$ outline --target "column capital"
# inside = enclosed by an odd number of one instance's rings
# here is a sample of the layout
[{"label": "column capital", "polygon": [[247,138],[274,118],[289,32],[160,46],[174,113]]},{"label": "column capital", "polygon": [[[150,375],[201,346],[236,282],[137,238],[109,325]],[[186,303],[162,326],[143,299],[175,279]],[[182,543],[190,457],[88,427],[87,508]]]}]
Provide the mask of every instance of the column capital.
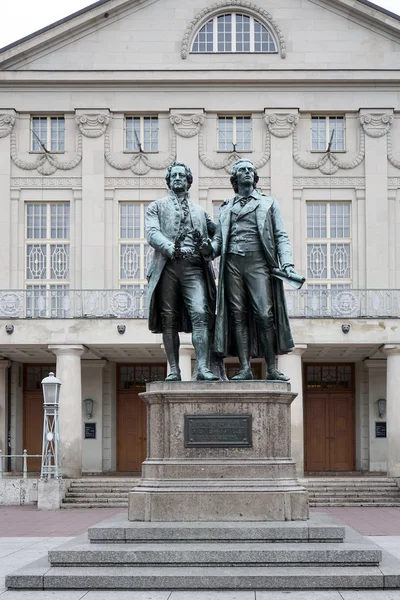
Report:
[{"label": "column capital", "polygon": [[191,345],[180,345],[179,352],[180,355],[183,356],[188,356],[192,357],[192,356],[194,352],[194,347]]},{"label": "column capital", "polygon": [[294,131],[299,120],[298,109],[287,109],[283,112],[275,113],[269,109],[265,109],[265,122],[269,131],[273,136],[282,138],[285,137],[289,137]]},{"label": "column capital", "polygon": [[5,360],[0,360],[0,369],[5,369],[11,366],[11,361],[9,360],[3,359]]},{"label": "column capital", "polygon": [[394,120],[393,109],[374,109],[370,111],[367,109],[360,109],[360,122],[363,129],[367,136],[375,138],[386,136]]},{"label": "column capital", "polygon": [[368,359],[363,361],[363,364],[369,369],[386,369],[387,365],[387,364],[386,360],[380,359]]},{"label": "column capital", "polygon": [[301,357],[304,353],[307,350],[308,346],[307,344],[296,344],[295,348],[293,350],[290,354]]},{"label": "column capital", "polygon": [[192,109],[188,110],[180,109],[171,109],[170,120],[175,132],[181,137],[188,138],[196,136],[200,130],[205,121],[204,113],[204,109]]},{"label": "column capital", "polygon": [[92,138],[97,138],[102,136],[105,132],[111,120],[109,109],[95,109],[93,110],[77,109],[75,119],[80,131],[85,137]]},{"label": "column capital", "polygon": [[400,344],[387,344],[383,346],[382,350],[387,356],[400,355]]},{"label": "column capital", "polygon": [[63,356],[67,355],[78,356],[82,356],[87,350],[86,346],[80,345],[49,345],[48,348],[50,350],[57,356]]}]

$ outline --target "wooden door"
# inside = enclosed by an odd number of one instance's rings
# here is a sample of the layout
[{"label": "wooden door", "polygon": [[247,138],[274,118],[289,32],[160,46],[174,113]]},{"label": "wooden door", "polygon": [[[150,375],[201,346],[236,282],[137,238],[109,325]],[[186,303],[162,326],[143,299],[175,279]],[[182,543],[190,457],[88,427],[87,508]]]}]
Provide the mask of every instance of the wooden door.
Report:
[{"label": "wooden door", "polygon": [[118,428],[117,432],[118,448],[118,460],[117,471],[136,472],[141,471],[141,465],[146,457],[146,446],[147,440],[146,429],[147,425],[146,414],[146,403],[139,397],[139,393],[145,391],[144,387],[123,391],[119,391],[118,398]]},{"label": "wooden door", "polygon": [[[27,454],[37,454],[41,455],[42,449],[43,425],[43,395],[41,386],[41,382],[44,377],[47,377],[50,371],[55,372],[55,365],[24,365],[23,406],[23,449],[27,449]],[[28,468],[28,472],[40,472],[41,466],[41,458],[29,458],[27,462]]]},{"label": "wooden door", "polygon": [[139,393],[146,391],[146,382],[164,380],[166,376],[166,364],[156,365],[136,364],[138,365],[119,365],[118,372],[117,417],[117,470],[121,472],[140,472],[142,463],[146,459],[147,445],[147,410],[146,403],[140,398]]},{"label": "wooden door", "polygon": [[310,393],[305,395],[305,471],[352,471],[355,467],[355,434],[354,411],[354,393],[340,393],[327,392],[323,393]]}]

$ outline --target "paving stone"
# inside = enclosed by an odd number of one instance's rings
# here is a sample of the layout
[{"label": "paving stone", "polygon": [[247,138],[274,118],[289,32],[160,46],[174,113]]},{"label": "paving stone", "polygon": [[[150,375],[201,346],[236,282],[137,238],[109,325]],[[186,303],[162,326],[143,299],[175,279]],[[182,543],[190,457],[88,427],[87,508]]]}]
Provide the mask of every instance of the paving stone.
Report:
[{"label": "paving stone", "polygon": [[256,600],[342,600],[341,594],[337,591],[286,591],[282,592],[278,591],[256,591]]},{"label": "paving stone", "polygon": [[[85,596],[85,600],[170,600],[171,595],[171,591],[106,591],[91,591]],[[186,596],[185,600],[194,600],[191,591],[190,593],[190,599],[185,591]]]},{"label": "paving stone", "polygon": [[240,592],[231,591],[225,592],[227,591],[190,591],[190,598],[187,592],[173,592],[168,600],[255,600],[255,591],[238,591]]},{"label": "paving stone", "polygon": [[1,594],[0,595],[1,600],[82,600],[83,598],[87,598],[87,590],[55,590],[43,591],[19,590],[17,591],[6,591]]}]

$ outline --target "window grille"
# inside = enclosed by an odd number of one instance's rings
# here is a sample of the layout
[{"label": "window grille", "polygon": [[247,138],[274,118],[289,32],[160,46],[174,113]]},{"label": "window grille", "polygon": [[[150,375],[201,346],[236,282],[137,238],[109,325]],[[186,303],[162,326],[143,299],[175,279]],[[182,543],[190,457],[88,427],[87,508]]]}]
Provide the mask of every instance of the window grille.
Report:
[{"label": "window grille", "polygon": [[277,53],[277,46],[274,38],[270,31],[260,22],[250,15],[232,12],[227,14],[218,15],[214,17],[201,27],[195,37],[192,46],[192,53],[214,52],[221,53],[227,52],[246,53]]},{"label": "window grille", "polygon": [[318,315],[322,314],[343,290],[351,288],[352,284],[351,243],[350,229],[351,225],[351,202],[329,202],[325,203],[309,202],[307,206],[307,290],[308,310]]},{"label": "window grille", "polygon": [[52,117],[48,116],[43,116],[39,117],[35,116],[31,118],[31,149],[35,152],[65,152],[65,121],[64,117],[56,116]]},{"label": "window grille", "polygon": [[26,203],[25,283],[27,291],[27,315],[31,317],[62,317],[67,309],[70,274],[70,208],[69,203]]},{"label": "window grille", "polygon": [[311,139],[311,147],[312,151],[327,152],[332,137],[332,142],[330,146],[330,152],[345,151],[345,120],[343,116],[312,116]]},{"label": "window grille", "polygon": [[158,152],[158,134],[159,128],[158,121],[158,117],[151,117],[138,116],[136,117],[126,117],[125,122],[125,146],[127,151],[139,152],[141,150],[144,152]]}]

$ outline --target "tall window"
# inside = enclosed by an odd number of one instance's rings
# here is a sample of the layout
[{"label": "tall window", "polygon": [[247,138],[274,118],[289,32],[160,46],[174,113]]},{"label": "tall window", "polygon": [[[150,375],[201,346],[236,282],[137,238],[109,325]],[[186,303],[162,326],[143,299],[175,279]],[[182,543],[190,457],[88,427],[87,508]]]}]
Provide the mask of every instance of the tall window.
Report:
[{"label": "tall window", "polygon": [[230,13],[217,16],[211,19],[204,25],[200,29],[194,39],[192,46],[192,52],[197,53],[207,52],[268,53],[273,53],[277,52],[277,48],[274,38],[268,29],[261,23],[252,16],[239,13]]},{"label": "tall window", "polygon": [[345,121],[343,116],[312,116],[312,134],[311,147],[312,151],[317,151],[326,152],[329,146],[330,151],[345,151]]},{"label": "tall window", "polygon": [[51,117],[42,116],[40,117],[32,117],[31,122],[31,149],[35,152],[65,152],[65,121],[64,117],[57,116]]},{"label": "tall window", "polygon": [[26,252],[25,283],[27,291],[27,314],[32,317],[62,317],[67,309],[67,292],[69,288],[70,272],[70,203],[26,203]]},{"label": "tall window", "polygon": [[150,117],[138,116],[136,117],[126,117],[125,122],[126,144],[126,150],[129,151],[138,152],[141,150],[145,152],[158,152],[158,117]]},{"label": "tall window", "polygon": [[147,243],[145,233],[145,217],[148,203],[132,202],[120,202],[120,228],[119,251],[119,276],[120,288],[134,292],[134,308],[132,317],[142,317],[146,308],[147,283],[146,274],[153,257],[153,250]]},{"label": "tall window", "polygon": [[231,152],[235,150],[238,151],[251,151],[251,116],[220,116],[218,119],[218,150],[221,151]]},{"label": "tall window", "polygon": [[328,295],[327,289],[335,293],[351,287],[352,280],[351,259],[351,202],[308,202],[307,207],[307,286],[309,291],[315,291],[315,295],[325,299]]}]

